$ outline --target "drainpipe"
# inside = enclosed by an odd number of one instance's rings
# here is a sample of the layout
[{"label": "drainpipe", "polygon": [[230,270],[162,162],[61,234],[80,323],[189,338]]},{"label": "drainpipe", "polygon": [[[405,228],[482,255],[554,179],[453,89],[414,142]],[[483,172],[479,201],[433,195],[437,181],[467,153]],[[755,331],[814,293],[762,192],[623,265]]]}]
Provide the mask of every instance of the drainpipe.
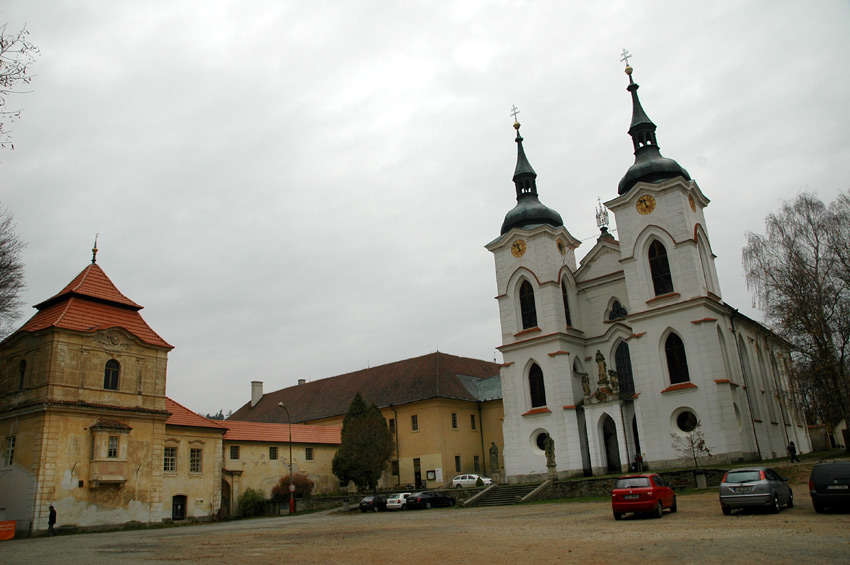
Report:
[{"label": "drainpipe", "polygon": [[745,368],[740,347],[739,335],[735,327],[735,317],[739,315],[739,311],[733,308],[730,318],[735,343],[744,382],[749,413],[749,418],[753,432],[758,455],[761,460],[762,458],[757,433],[753,419],[752,402],[750,396],[749,386],[745,377]]},{"label": "drainpipe", "polygon": [[487,460],[485,448],[485,444],[483,434],[482,402],[478,400],[477,404],[479,420],[479,427],[481,447],[482,466],[484,475],[488,477],[487,468]]},{"label": "drainpipe", "polygon": [[394,430],[396,449],[396,460],[399,467],[399,472],[397,476],[397,486],[400,486],[400,458],[398,432],[399,422],[397,412],[393,405],[390,403],[389,408],[394,412],[395,430]]}]

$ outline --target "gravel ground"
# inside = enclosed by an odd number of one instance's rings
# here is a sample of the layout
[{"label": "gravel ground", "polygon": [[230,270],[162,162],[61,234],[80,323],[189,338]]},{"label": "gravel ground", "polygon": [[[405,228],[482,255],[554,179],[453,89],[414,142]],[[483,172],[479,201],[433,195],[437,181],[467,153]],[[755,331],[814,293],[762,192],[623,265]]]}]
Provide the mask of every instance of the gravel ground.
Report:
[{"label": "gravel ground", "polygon": [[679,512],[656,519],[629,516],[615,523],[610,510],[610,501],[529,504],[515,507],[442,509],[371,514],[332,512],[181,527],[13,540],[0,543],[0,563],[146,563],[175,561],[197,563],[406,563],[410,562],[487,563],[548,562],[613,563],[636,559],[647,563],[850,563],[850,513],[816,514],[812,508],[806,482],[811,465],[804,464],[788,472],[795,494],[795,506],[776,515],[753,511],[722,516],[715,490],[679,495]]}]

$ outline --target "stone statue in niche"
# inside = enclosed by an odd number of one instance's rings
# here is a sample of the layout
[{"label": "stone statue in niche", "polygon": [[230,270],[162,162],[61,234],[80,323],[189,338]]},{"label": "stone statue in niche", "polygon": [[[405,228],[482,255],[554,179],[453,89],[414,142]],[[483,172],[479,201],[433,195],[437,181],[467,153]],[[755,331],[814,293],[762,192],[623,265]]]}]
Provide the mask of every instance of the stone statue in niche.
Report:
[{"label": "stone statue in niche", "polygon": [[618,375],[617,370],[609,370],[608,372],[610,384],[613,391],[617,392],[619,388]]},{"label": "stone statue in niche", "polygon": [[591,390],[588,376],[585,372],[581,378],[582,386],[585,398],[589,398],[591,394]]},{"label": "stone statue in niche", "polygon": [[499,450],[495,443],[496,442],[491,442],[491,446],[489,451],[490,457],[490,467],[491,473],[495,473],[499,471],[499,467],[498,454]]},{"label": "stone statue in niche", "polygon": [[600,350],[597,350],[595,357],[596,362],[598,367],[598,385],[608,385],[608,376],[607,365],[605,359]]}]

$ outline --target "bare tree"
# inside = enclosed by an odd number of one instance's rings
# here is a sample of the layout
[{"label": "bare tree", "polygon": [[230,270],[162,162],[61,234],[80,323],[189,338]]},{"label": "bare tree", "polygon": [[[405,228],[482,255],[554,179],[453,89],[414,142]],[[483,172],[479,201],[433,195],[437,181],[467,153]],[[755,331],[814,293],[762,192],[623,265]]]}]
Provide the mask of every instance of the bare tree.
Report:
[{"label": "bare tree", "polygon": [[24,269],[22,259],[22,254],[25,244],[21,242],[16,233],[13,217],[4,206],[0,203],[0,338],[5,337],[11,331],[14,321],[20,317],[20,308],[22,304],[19,296],[24,287]]},{"label": "bare tree", "polygon": [[748,242],[743,251],[743,259],[748,287],[752,289],[769,322],[777,332],[790,342],[803,357],[794,373],[797,379],[798,389],[804,393],[804,401],[816,404],[815,411],[835,423],[850,414],[850,387],[848,381],[848,346],[850,342],[850,253],[847,248],[850,237],[850,199],[844,194],[828,206],[812,194],[801,194],[793,201],[784,203],[779,213],[767,215],[765,235],[747,233]]},{"label": "bare tree", "polygon": [[8,125],[20,117],[21,110],[6,110],[8,96],[23,93],[20,87],[30,83],[32,77],[28,72],[29,65],[34,62],[35,58],[39,53],[38,47],[29,42],[29,32],[25,26],[17,32],[7,33],[7,24],[3,24],[0,28],[0,148],[10,147],[14,150]]},{"label": "bare tree", "polygon": [[701,428],[701,422],[691,413],[688,418],[687,428],[690,428],[684,435],[670,434],[673,441],[671,445],[676,451],[684,457],[693,461],[695,470],[699,470],[699,459],[705,456],[711,457],[710,446],[708,446]]}]

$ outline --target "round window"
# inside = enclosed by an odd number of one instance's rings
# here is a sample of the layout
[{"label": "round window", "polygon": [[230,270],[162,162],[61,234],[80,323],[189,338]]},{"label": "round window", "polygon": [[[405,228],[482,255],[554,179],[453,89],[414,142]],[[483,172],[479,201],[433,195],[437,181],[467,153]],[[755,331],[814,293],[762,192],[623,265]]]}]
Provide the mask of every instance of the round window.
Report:
[{"label": "round window", "polygon": [[536,445],[541,451],[545,451],[546,445],[546,441],[548,434],[544,432],[540,432],[536,437]]},{"label": "round window", "polygon": [[676,418],[676,424],[680,430],[687,433],[693,431],[698,426],[698,420],[695,414],[689,410],[682,410]]}]

